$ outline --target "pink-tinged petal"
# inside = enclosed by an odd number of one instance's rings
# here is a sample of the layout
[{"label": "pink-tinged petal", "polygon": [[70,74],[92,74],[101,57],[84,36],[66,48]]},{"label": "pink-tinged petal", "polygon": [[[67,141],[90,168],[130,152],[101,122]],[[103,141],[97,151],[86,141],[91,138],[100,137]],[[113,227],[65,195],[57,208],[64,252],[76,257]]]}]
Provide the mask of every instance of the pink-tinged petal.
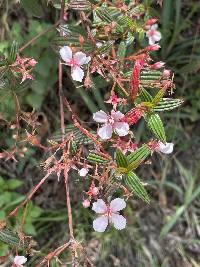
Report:
[{"label": "pink-tinged petal", "polygon": [[116,121],[118,121],[124,117],[124,113],[123,115],[120,111],[116,111],[112,110],[111,113],[111,117]]},{"label": "pink-tinged petal", "polygon": [[122,215],[116,214],[112,214],[111,219],[110,218],[111,222],[115,225],[114,226],[117,230],[121,230],[125,228],[126,226],[126,220]]},{"label": "pink-tinged petal", "polygon": [[169,154],[173,152],[173,150],[174,144],[172,143],[168,143],[164,144],[161,142],[159,142],[159,146],[158,151],[162,152],[160,153]]},{"label": "pink-tinged petal", "polygon": [[101,127],[97,130],[97,133],[101,139],[106,140],[111,138],[112,136],[113,129],[111,125],[109,124],[106,125]]},{"label": "pink-tinged petal", "polygon": [[160,41],[162,37],[161,33],[158,31],[157,30],[153,36],[154,40],[156,41]]},{"label": "pink-tinged petal", "polygon": [[106,123],[108,120],[108,116],[104,111],[100,110],[100,111],[94,113],[93,116],[93,120],[100,123]]},{"label": "pink-tinged petal", "polygon": [[100,216],[100,217],[94,220],[93,223],[93,227],[95,231],[100,232],[104,232],[106,229],[108,225],[108,217],[104,216]]},{"label": "pink-tinged petal", "polygon": [[107,212],[107,206],[105,202],[101,199],[97,199],[97,201],[93,203],[92,210],[96,212],[96,213],[103,214]]},{"label": "pink-tinged petal", "polygon": [[70,47],[69,46],[65,46],[61,48],[59,52],[62,59],[64,61],[67,63],[72,59],[72,51]]},{"label": "pink-tinged petal", "polygon": [[81,177],[85,177],[88,173],[89,169],[88,171],[88,168],[81,168],[78,172]]},{"label": "pink-tinged petal", "polygon": [[72,68],[72,73],[71,73],[73,81],[74,80],[80,82],[82,82],[84,76],[84,72],[83,71],[80,67],[77,66]]},{"label": "pink-tinged petal", "polygon": [[149,44],[151,45],[155,44],[155,41],[152,35],[151,37],[150,35],[149,40]]},{"label": "pink-tinged petal", "polygon": [[113,127],[115,131],[116,131],[119,136],[123,136],[127,135],[129,130],[129,126],[128,123],[124,122],[118,122],[114,123]]},{"label": "pink-tinged petal", "polygon": [[110,208],[113,213],[115,213],[125,208],[126,206],[126,201],[125,203],[124,199],[118,198],[115,199],[110,202]]},{"label": "pink-tinged petal", "polygon": [[86,54],[82,52],[78,52],[74,54],[74,58],[75,62],[79,65],[87,64],[91,59],[90,57],[86,57]]},{"label": "pink-tinged petal", "polygon": [[27,262],[27,258],[23,256],[15,256],[14,258],[14,262],[13,260],[14,264],[19,265],[21,265]]}]

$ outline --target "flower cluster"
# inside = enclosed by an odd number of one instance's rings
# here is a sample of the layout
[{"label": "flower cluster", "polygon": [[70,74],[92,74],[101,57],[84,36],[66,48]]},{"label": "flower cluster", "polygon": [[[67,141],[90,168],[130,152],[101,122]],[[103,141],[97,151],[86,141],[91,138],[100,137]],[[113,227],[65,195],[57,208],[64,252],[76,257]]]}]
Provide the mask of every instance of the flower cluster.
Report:
[{"label": "flower cluster", "polygon": [[20,54],[17,54],[16,60],[11,66],[11,68],[14,72],[19,73],[23,76],[22,77],[21,83],[25,81],[27,79],[33,79],[33,76],[30,74],[37,63],[37,61],[35,59],[31,58],[23,58],[18,55]]}]

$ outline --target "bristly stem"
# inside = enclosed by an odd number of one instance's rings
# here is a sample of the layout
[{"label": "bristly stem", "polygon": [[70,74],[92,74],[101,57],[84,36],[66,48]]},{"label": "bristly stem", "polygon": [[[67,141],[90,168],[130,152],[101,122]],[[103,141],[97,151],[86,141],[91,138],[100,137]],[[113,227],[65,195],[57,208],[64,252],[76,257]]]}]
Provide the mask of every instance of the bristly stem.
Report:
[{"label": "bristly stem", "polygon": [[[66,192],[66,202],[68,214],[68,221],[69,231],[70,237],[72,241],[74,240],[73,221],[72,216],[72,212],[69,187],[68,172],[66,167],[64,171],[64,176]],[[59,91],[60,111],[60,121],[61,125],[62,141],[64,141],[65,135],[64,113],[63,94],[62,82],[63,74],[63,69],[61,59],[59,62]],[[61,4],[60,19],[62,21],[64,16],[65,4],[65,0],[61,0]],[[73,250],[72,252],[72,263],[74,267],[75,265],[75,256]],[[60,36],[63,36],[63,32],[64,31],[60,30]]]}]

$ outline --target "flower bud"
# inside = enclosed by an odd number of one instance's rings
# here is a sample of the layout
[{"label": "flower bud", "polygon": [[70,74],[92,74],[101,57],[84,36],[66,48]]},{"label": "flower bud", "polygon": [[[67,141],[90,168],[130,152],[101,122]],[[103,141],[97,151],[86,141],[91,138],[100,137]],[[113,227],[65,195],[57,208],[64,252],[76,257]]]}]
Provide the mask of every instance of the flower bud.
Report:
[{"label": "flower bud", "polygon": [[30,59],[29,63],[29,67],[30,66],[34,67],[38,62],[34,59]]},{"label": "flower bud", "polygon": [[82,203],[82,204],[84,208],[88,208],[90,206],[90,202],[89,199],[85,199]]},{"label": "flower bud", "polygon": [[170,77],[171,73],[171,71],[166,69],[163,71],[163,77],[168,78]]},{"label": "flower bud", "polygon": [[149,52],[154,51],[156,51],[160,49],[161,47],[161,46],[157,44],[152,44],[154,45],[150,45],[145,48],[145,51]]},{"label": "flower bud", "polygon": [[154,70],[159,69],[163,67],[164,67],[165,63],[161,61],[159,62],[157,62],[149,66],[150,69],[156,69]]},{"label": "flower bud", "polygon": [[158,19],[156,18],[152,18],[148,20],[147,20],[145,24],[145,29],[149,29],[149,27],[156,23]]}]

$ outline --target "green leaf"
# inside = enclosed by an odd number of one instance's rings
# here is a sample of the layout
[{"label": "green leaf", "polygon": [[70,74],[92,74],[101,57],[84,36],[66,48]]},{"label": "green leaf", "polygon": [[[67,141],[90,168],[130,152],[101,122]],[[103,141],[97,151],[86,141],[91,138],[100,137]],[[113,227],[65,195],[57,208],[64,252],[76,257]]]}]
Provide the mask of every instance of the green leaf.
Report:
[{"label": "green leaf", "polygon": [[43,11],[42,7],[40,3],[42,2],[38,0],[21,0],[21,2],[20,2],[22,6],[25,10],[27,12],[36,17],[41,17],[43,15]]},{"label": "green leaf", "polygon": [[132,172],[129,172],[125,177],[125,182],[128,187],[136,196],[140,198],[144,201],[148,203],[150,202],[150,200],[148,194],[146,190],[142,184],[140,180],[136,174]]},{"label": "green leaf", "polygon": [[[77,128],[72,124],[71,124],[66,127],[65,128],[65,137],[72,135],[73,138],[72,138],[74,142],[78,145],[82,144],[87,145],[92,144],[93,142],[93,140],[83,133]],[[60,142],[62,140],[62,136],[60,130],[53,135],[48,139],[56,142]]]},{"label": "green leaf", "polygon": [[69,7],[74,10],[82,11],[86,11],[90,10],[92,6],[90,2],[86,0],[71,0],[69,4]]},{"label": "green leaf", "polygon": [[98,155],[97,153],[91,152],[90,152],[87,158],[87,160],[93,163],[97,164],[102,163],[100,164],[105,164],[109,161],[102,156],[103,155]]},{"label": "green leaf", "polygon": [[14,62],[16,60],[16,56],[18,52],[19,48],[19,46],[17,42],[15,41],[13,41],[13,42],[10,49],[8,56],[8,60],[9,64]]},{"label": "green leaf", "polygon": [[15,179],[11,179],[7,181],[7,187],[10,191],[11,190],[15,189],[19,187],[24,183],[22,181]]},{"label": "green leaf", "polygon": [[16,234],[11,231],[7,229],[3,229],[1,230],[0,231],[0,240],[3,242],[15,247],[20,248],[28,247],[28,243],[25,241],[26,242],[21,242],[19,238]]},{"label": "green leaf", "polygon": [[157,112],[164,111],[172,110],[180,106],[184,101],[180,99],[164,98],[162,98],[160,102],[158,102],[156,106],[152,109]]},{"label": "green leaf", "polygon": [[[73,46],[79,49],[80,49],[80,45],[79,36],[81,35],[75,35],[75,33],[72,37],[72,35],[70,36],[59,36],[55,37],[53,41],[52,42],[54,45],[59,46],[63,46],[67,45],[69,46]],[[91,52],[93,49],[92,45],[86,40],[85,40],[83,44],[83,51],[87,52]]]},{"label": "green leaf", "polygon": [[150,81],[159,80],[161,78],[162,74],[162,72],[161,71],[153,70],[142,70],[140,74],[140,80],[143,81]]},{"label": "green leaf", "polygon": [[161,119],[159,115],[154,113],[149,113],[151,114],[147,114],[146,118],[145,118],[147,122],[147,124],[149,128],[158,139],[164,143],[166,143],[166,137],[164,127]]},{"label": "green leaf", "polygon": [[111,49],[114,43],[114,41],[109,41],[107,42],[101,46],[96,50],[96,53],[101,55],[109,52]]},{"label": "green leaf", "polygon": [[147,90],[142,87],[141,86],[140,92],[140,96],[142,100],[148,102],[152,102],[153,98],[149,92]]},{"label": "green leaf", "polygon": [[138,149],[127,156],[128,163],[128,167],[127,168],[129,171],[133,169],[135,169],[149,156],[151,152],[150,148],[146,145],[141,146],[143,147],[138,148]]},{"label": "green leaf", "polygon": [[117,165],[120,167],[124,167],[125,169],[128,165],[128,162],[126,156],[120,151],[122,150],[117,149],[116,154],[116,159]]}]

